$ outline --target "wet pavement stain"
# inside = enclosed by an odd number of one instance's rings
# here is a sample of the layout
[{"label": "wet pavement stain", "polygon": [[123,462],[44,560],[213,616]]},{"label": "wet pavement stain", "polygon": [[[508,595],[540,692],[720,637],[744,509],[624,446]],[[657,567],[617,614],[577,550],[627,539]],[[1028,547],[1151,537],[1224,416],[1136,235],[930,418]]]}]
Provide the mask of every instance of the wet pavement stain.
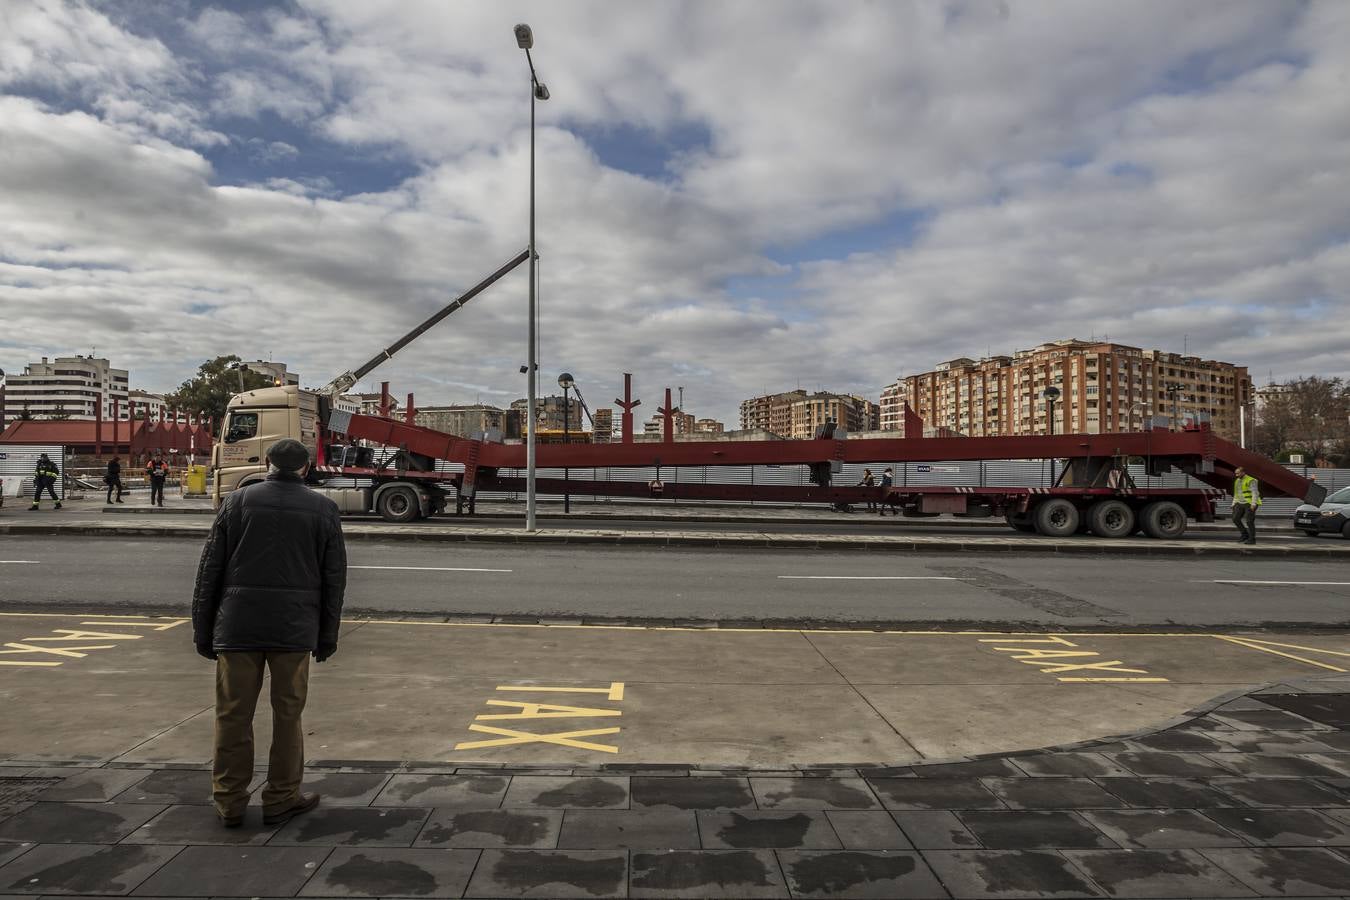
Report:
[{"label": "wet pavement stain", "polygon": [[870,794],[847,785],[824,779],[803,778],[797,780],[785,791],[777,791],[765,794],[766,800],[776,805],[787,799],[798,799],[823,802],[842,809],[862,809],[874,807],[878,804]]},{"label": "wet pavement stain", "polygon": [[660,854],[634,854],[632,887],[674,890],[688,890],[708,885],[727,886],[731,885],[760,887],[773,886],[768,869],[762,860],[753,853],[744,851],[710,853],[690,851]]},{"label": "wet pavement stain", "polygon": [[127,818],[117,813],[90,804],[38,803],[0,825],[0,837],[7,839],[32,840],[40,842],[69,842],[114,843],[125,835]]},{"label": "wet pavement stain", "polygon": [[536,805],[554,808],[566,807],[581,808],[605,808],[624,803],[629,795],[625,788],[599,779],[581,778],[575,781],[553,790],[542,792],[535,799]]},{"label": "wet pavement stain", "polygon": [[22,878],[21,883],[8,885],[7,890],[22,890],[35,893],[53,889],[76,894],[115,894],[129,891],[137,885],[119,881],[123,874],[137,866],[151,861],[154,857],[148,848],[129,846],[118,846],[103,849],[87,857],[61,862]]},{"label": "wet pavement stain", "polygon": [[916,865],[914,858],[909,856],[883,856],[845,851],[803,858],[793,863],[791,869],[794,893],[836,895],[842,890],[868,882],[901,878],[915,871]]},{"label": "wet pavement stain", "polygon": [[426,828],[419,839],[419,843],[436,843],[449,840],[456,835],[472,833],[489,834],[499,838],[508,845],[528,845],[543,839],[550,829],[549,819],[540,816],[491,810],[463,812],[455,815],[446,823],[434,823]]},{"label": "wet pavement stain", "polygon": [[978,871],[978,875],[985,884],[987,893],[1012,892],[1034,890],[1044,893],[1070,893],[1080,895],[1096,895],[1096,891],[1086,882],[1069,871],[1063,858],[1044,853],[1025,853],[1017,852],[993,856],[980,854],[971,859]]},{"label": "wet pavement stain", "polygon": [[1050,614],[1063,617],[1103,617],[1124,615],[1120,611],[1108,608],[1052,590],[1040,588],[995,571],[980,567],[939,565],[929,567],[933,572],[962,580],[1007,599]]},{"label": "wet pavement stain", "polygon": [[1089,875],[1113,893],[1117,893],[1114,888],[1121,883],[1164,876],[1204,877],[1210,874],[1210,870],[1194,862],[1181,852],[1154,850],[1144,851],[1137,850],[1113,853],[1104,857],[1081,856],[1075,860],[1086,869]]},{"label": "wet pavement stain", "polygon": [[319,842],[325,839],[345,837],[348,841],[371,841],[391,838],[394,830],[407,825],[410,819],[399,810],[376,810],[365,808],[336,808],[308,813],[302,819],[294,840],[304,843]]},{"label": "wet pavement stain", "polygon": [[520,889],[528,889],[554,883],[566,884],[582,889],[595,896],[615,895],[621,891],[626,877],[625,856],[596,859],[573,858],[560,853],[544,853],[529,851],[505,851],[493,869],[493,878],[499,885]]},{"label": "wet pavement stain", "polygon": [[402,801],[407,801],[429,791],[451,788],[465,788],[472,793],[483,795],[497,794],[506,790],[508,780],[502,777],[484,776],[433,775],[420,782],[396,784],[389,789],[389,796]]},{"label": "wet pavement stain", "polygon": [[356,854],[345,862],[333,868],[326,876],[329,883],[350,889],[354,894],[373,896],[388,896],[425,895],[433,893],[438,886],[434,876],[417,866],[404,861],[372,859],[362,854]]},{"label": "wet pavement stain", "polygon": [[725,779],[713,777],[687,778],[640,778],[634,777],[631,784],[632,799],[634,807],[670,806],[678,809],[693,810],[728,808],[756,808],[753,796],[744,782],[738,779]]},{"label": "wet pavement stain", "polygon": [[793,848],[800,847],[813,819],[801,813],[781,818],[749,818],[737,813],[730,813],[733,821],[719,830],[718,837],[730,846],[740,848]]},{"label": "wet pavement stain", "polygon": [[1311,811],[1295,810],[1264,810],[1232,809],[1232,810],[1210,810],[1210,816],[1221,825],[1237,831],[1241,834],[1262,841],[1269,841],[1282,835],[1291,834],[1316,840],[1332,840],[1342,835],[1343,831],[1328,820]]},{"label": "wet pavement stain", "polygon": [[[1268,881],[1275,890],[1282,894],[1289,893],[1287,886],[1289,882],[1301,882],[1339,893],[1350,890],[1350,863],[1342,858],[1331,857],[1329,851],[1317,849],[1301,850],[1267,851],[1263,857],[1266,861],[1253,872],[1256,877]],[[1301,885],[1294,885],[1293,893],[1301,893],[1303,889]],[[1280,853],[1277,858],[1267,854]],[[1339,865],[1332,864],[1333,858]]]}]

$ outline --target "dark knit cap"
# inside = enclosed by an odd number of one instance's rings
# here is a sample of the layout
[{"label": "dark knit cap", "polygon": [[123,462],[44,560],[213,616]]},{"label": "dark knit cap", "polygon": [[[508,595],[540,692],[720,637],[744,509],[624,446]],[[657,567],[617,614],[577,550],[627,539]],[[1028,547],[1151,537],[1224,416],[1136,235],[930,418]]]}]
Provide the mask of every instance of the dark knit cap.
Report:
[{"label": "dark knit cap", "polygon": [[310,462],[308,450],[298,441],[290,438],[286,438],[274,443],[267,452],[267,458],[270,463],[283,471],[296,472]]}]

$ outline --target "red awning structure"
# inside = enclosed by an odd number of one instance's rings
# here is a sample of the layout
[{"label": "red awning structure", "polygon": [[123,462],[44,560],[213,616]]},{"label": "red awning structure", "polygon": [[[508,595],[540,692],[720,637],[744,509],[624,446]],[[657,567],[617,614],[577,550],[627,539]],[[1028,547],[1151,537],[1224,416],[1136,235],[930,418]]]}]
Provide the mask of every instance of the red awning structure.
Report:
[{"label": "red awning structure", "polygon": [[98,422],[86,420],[15,420],[0,435],[0,444],[41,445],[63,445],[72,453],[84,455],[142,454],[156,452],[205,455],[209,453],[213,441],[209,424],[195,422],[146,420],[110,422]]}]

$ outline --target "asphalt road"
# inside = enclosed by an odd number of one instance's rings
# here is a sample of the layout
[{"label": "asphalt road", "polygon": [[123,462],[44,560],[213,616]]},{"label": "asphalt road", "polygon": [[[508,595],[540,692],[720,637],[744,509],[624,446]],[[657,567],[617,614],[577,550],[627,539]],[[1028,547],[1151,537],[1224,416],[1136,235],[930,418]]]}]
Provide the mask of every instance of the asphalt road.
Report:
[{"label": "asphalt road", "polygon": [[[1288,625],[1350,627],[1350,561],[1282,561],[989,554],[909,555],[758,550],[660,549],[352,542],[347,607],[350,612],[597,618],[873,622],[896,624],[1095,627]],[[7,536],[0,545],[0,610],[187,611],[201,542],[192,539]]]}]

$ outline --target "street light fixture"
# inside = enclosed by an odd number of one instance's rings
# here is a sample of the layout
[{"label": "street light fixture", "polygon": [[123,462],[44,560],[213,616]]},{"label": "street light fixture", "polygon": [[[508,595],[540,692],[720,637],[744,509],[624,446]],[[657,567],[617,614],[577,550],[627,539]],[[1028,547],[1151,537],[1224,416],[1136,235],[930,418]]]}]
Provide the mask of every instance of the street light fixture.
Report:
[{"label": "street light fixture", "polygon": [[527,494],[526,531],[536,531],[536,455],[537,401],[536,321],[537,317],[536,278],[538,256],[536,250],[535,146],[536,101],[549,100],[549,92],[546,86],[538,80],[530,53],[533,43],[532,29],[526,23],[519,23],[513,28],[518,47],[525,51],[531,79],[530,123],[529,230],[529,274],[527,400],[528,408],[526,441],[527,455]]},{"label": "street light fixture", "polygon": [[1054,409],[1056,400],[1061,396],[1061,389],[1051,385],[1043,389],[1042,395],[1047,402],[1047,406],[1048,410],[1047,415],[1048,427],[1050,436],[1054,436]]},{"label": "street light fixture", "polygon": [[[570,409],[569,392],[576,384],[570,373],[563,372],[558,378],[558,383],[563,391],[564,406],[563,415],[564,432],[563,439],[564,444],[570,444]],[[570,468],[564,467],[565,490],[564,495],[564,513],[570,513],[570,493],[566,486],[570,481]]]},{"label": "street light fixture", "polygon": [[1172,417],[1172,430],[1175,431],[1179,420],[1179,397],[1185,386],[1184,384],[1176,382],[1169,382],[1165,384],[1165,391],[1170,397],[1172,401],[1173,412]]}]

